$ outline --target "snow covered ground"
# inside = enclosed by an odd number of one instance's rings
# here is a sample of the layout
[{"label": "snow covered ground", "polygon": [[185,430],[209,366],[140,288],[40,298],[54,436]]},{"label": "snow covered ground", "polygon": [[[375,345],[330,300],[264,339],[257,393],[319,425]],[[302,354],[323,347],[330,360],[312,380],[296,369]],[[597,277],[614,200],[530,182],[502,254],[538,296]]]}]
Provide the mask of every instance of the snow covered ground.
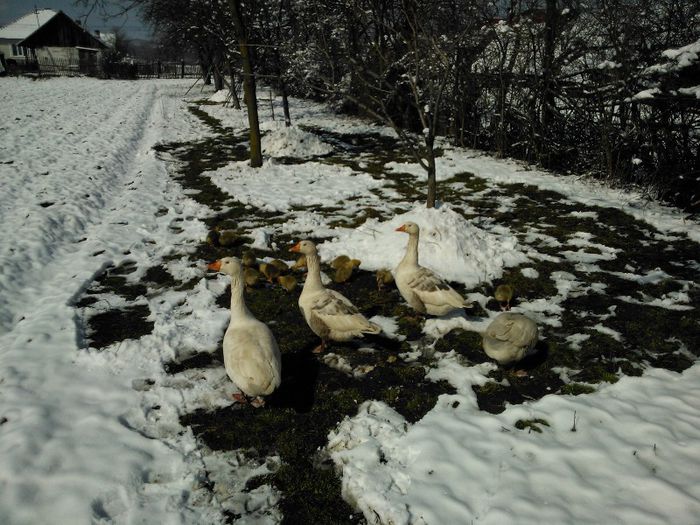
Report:
[{"label": "snow covered ground", "polygon": [[[0,220],[4,226],[0,254],[0,523],[218,523],[235,514],[241,523],[275,523],[281,519],[279,491],[270,485],[245,490],[246,480],[274,471],[280,460],[274,455],[255,462],[233,450],[213,452],[180,424],[180,416],[201,408],[212,410],[231,405],[234,388],[220,367],[167,372],[167,363],[217,351],[228,313],[215,302],[226,286],[225,277],[204,278],[204,261],[190,260],[208,233],[204,221],[214,213],[173,179],[175,162],[157,156],[152,148],[159,143],[197,141],[215,134],[186,109],[189,102],[204,96],[197,87],[184,99],[190,81],[107,82],[88,79],[31,80],[2,78],[0,85],[7,99],[0,149]],[[412,424],[386,402],[368,399],[330,431],[326,449],[341,474],[343,496],[372,523],[697,523],[700,509],[700,366],[696,363],[680,373],[648,366],[641,375],[592,385],[592,393],[574,396],[553,392],[494,414],[480,409],[475,389],[490,384],[496,366],[486,358],[471,362],[454,349],[434,351],[428,379],[448,381],[456,392],[442,395],[422,419]],[[682,259],[683,277],[625,260],[631,255],[582,229],[557,235],[550,219],[506,225],[476,212],[478,198],[490,196],[498,213],[515,213],[527,198],[500,194],[503,184],[526,184],[565,195],[566,221],[607,225],[600,213],[617,209],[649,226],[640,243],[668,243],[669,259],[678,245],[697,255],[700,227],[678,211],[572,177],[560,177],[467,150],[448,148],[437,166],[442,188],[467,193],[458,176],[467,172],[485,182],[464,197],[427,211],[419,198],[406,198],[389,176],[406,177],[419,189],[424,173],[400,160],[383,163],[380,175],[370,169],[377,160],[363,152],[344,166],[323,161],[339,147],[323,134],[392,136],[390,130],[334,114],[319,104],[293,100],[291,130],[263,114],[265,165],[258,171],[235,159],[206,174],[229,198],[250,210],[250,219],[240,223],[258,248],[280,251],[275,238],[314,236],[324,262],[342,253],[360,258],[364,271],[395,267],[405,248],[406,236],[393,230],[407,219],[421,223],[421,261],[467,289],[469,297],[485,308],[488,298],[483,292],[513,267],[532,282],[549,280],[554,291],[548,297],[523,297],[514,310],[528,314],[553,335],[568,323],[565,306],[572,297],[603,297],[607,275],[630,284],[618,301],[678,313],[696,312],[700,257]],[[95,347],[88,320],[108,310],[146,307],[151,329],[141,336]],[[480,331],[497,312],[486,309],[484,316],[453,316],[425,321],[422,338],[411,344],[418,356],[451,331]],[[612,321],[617,314],[614,309],[581,317],[580,332],[564,334],[574,351],[599,333],[622,345],[632,337]],[[219,104],[200,107],[235,130],[245,129],[245,114]],[[145,288],[131,300],[100,287],[105,274]],[[687,348],[670,325],[656,327],[680,353],[695,362],[698,348]],[[161,287],[149,275],[153,268],[165,268],[182,286]],[[674,283],[654,296],[634,290],[636,284]],[[258,212],[277,214],[278,221],[254,220]],[[567,385],[579,371],[560,369]],[[536,270],[543,262],[555,267],[547,276]],[[396,327],[397,319],[383,318],[382,326]],[[342,155],[353,157],[352,137]]]}]

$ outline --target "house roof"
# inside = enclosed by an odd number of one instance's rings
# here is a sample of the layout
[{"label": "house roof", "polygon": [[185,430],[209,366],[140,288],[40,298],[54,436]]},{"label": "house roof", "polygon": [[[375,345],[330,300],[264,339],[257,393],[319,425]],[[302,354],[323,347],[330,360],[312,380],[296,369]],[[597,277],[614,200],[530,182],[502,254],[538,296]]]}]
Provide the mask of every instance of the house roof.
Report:
[{"label": "house roof", "polygon": [[38,9],[37,12],[33,11],[6,25],[0,28],[0,39],[11,39],[22,40],[28,37],[59,13],[50,9]]}]

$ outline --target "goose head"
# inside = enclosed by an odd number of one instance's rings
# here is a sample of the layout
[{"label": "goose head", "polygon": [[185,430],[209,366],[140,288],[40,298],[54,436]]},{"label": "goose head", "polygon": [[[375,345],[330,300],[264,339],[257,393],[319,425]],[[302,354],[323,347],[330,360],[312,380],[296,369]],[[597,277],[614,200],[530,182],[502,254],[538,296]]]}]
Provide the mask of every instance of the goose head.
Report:
[{"label": "goose head", "polygon": [[307,256],[314,256],[319,255],[317,251],[316,246],[311,240],[307,240],[300,241],[289,250],[292,252],[301,253]]},{"label": "goose head", "polygon": [[399,227],[394,230],[407,233],[410,235],[418,235],[420,230],[417,224],[409,221],[403,224]]},{"label": "goose head", "polygon": [[240,260],[234,257],[225,257],[210,263],[207,267],[208,269],[230,275],[232,276],[240,274],[242,270],[242,266]]}]

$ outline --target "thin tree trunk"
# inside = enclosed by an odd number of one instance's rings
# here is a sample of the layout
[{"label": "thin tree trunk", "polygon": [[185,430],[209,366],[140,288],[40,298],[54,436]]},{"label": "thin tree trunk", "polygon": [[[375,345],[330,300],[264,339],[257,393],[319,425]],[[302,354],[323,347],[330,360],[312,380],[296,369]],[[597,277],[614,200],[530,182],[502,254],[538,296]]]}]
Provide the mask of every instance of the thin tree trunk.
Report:
[{"label": "thin tree trunk", "polygon": [[245,99],[247,105],[248,113],[250,145],[250,163],[251,167],[258,167],[262,166],[261,142],[256,93],[256,87],[253,61],[249,51],[246,28],[239,3],[239,0],[229,0],[234,26],[238,39],[243,69],[243,80]]},{"label": "thin tree trunk", "polygon": [[217,59],[214,59],[213,67],[214,85],[216,91],[221,91],[224,87],[224,83],[222,74],[219,67],[219,63]]},{"label": "thin tree trunk", "polygon": [[541,116],[541,122],[543,130],[543,137],[547,137],[547,132],[552,121],[553,111],[555,102],[552,88],[555,45],[556,21],[558,13],[557,4],[557,0],[546,0],[544,43],[543,62],[542,66],[543,72],[543,84],[541,104],[542,113]]},{"label": "thin tree trunk", "polygon": [[434,208],[436,203],[436,165],[434,147],[433,138],[429,136],[426,140],[426,144],[428,167],[427,171],[428,183],[426,205],[427,208]]},{"label": "thin tree trunk", "polygon": [[232,63],[229,59],[228,63],[230,72],[230,90],[231,96],[233,103],[233,107],[238,110],[242,109],[240,103],[236,86],[236,82],[234,68]]},{"label": "thin tree trunk", "polygon": [[280,87],[282,98],[284,117],[285,123],[285,127],[291,127],[291,120],[289,108],[289,104],[286,86],[286,84],[283,79],[280,78]]}]

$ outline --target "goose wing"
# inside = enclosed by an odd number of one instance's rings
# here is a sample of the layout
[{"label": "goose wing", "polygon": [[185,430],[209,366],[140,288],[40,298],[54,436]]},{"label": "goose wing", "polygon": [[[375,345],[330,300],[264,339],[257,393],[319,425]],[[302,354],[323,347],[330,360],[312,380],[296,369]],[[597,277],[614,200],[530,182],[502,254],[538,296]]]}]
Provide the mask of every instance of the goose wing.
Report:
[{"label": "goose wing", "polygon": [[311,304],[311,315],[327,326],[329,330],[333,332],[368,331],[375,331],[373,326],[346,297],[336,291],[325,289],[322,293],[318,294],[313,300]]},{"label": "goose wing", "polygon": [[420,267],[411,277],[407,285],[412,289],[415,295],[425,304],[438,306],[448,304],[457,307],[467,307],[471,305],[463,299],[461,295],[457,292],[444,280],[427,268]]},{"label": "goose wing", "polygon": [[536,344],[538,337],[538,331],[536,323],[524,315],[515,313],[505,313],[498,316],[489,326],[486,331],[487,335],[502,342],[506,342],[516,347],[523,348],[531,348]]}]

